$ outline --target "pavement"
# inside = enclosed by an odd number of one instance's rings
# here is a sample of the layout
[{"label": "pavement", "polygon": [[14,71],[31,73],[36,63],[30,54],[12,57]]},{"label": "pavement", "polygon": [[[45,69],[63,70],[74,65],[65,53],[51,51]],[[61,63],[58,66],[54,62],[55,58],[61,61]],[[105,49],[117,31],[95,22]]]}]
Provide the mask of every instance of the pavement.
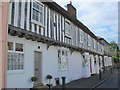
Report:
[{"label": "pavement", "polygon": [[[103,74],[102,72],[102,77],[100,80],[99,75],[99,74],[94,75],[88,78],[84,78],[73,81],[69,83],[65,84],[65,88],[87,88],[91,89],[95,88],[104,82],[114,74],[114,73],[118,70],[114,69],[113,68],[112,73],[111,75],[111,70],[106,70]],[[55,86],[54,88],[62,88],[62,87],[60,84],[59,86]]]}]

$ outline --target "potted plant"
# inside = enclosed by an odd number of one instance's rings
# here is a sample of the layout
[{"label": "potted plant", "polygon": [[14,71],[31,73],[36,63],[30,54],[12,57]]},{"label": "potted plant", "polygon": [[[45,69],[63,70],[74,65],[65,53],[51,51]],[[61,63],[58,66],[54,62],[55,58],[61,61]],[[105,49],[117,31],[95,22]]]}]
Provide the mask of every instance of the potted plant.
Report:
[{"label": "potted plant", "polygon": [[34,82],[38,80],[38,78],[34,76],[32,78],[31,76],[31,81]]},{"label": "potted plant", "polygon": [[51,75],[47,75],[47,79],[52,79],[52,76]]},{"label": "potted plant", "polygon": [[52,78],[52,76],[51,75],[47,75],[47,77],[45,77],[49,80],[49,84],[47,84],[50,89],[52,85],[50,81]]}]

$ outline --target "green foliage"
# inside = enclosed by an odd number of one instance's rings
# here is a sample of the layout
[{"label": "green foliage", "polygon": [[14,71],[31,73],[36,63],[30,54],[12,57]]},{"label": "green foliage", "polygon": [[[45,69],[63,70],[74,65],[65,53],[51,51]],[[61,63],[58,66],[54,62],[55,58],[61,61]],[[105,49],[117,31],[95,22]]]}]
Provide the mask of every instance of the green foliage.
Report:
[{"label": "green foliage", "polygon": [[110,42],[110,51],[120,51],[120,48],[119,48],[117,43],[115,41],[111,41],[113,42]]},{"label": "green foliage", "polygon": [[116,56],[112,56],[112,60],[116,63],[119,63],[120,59],[120,58],[119,58]]}]

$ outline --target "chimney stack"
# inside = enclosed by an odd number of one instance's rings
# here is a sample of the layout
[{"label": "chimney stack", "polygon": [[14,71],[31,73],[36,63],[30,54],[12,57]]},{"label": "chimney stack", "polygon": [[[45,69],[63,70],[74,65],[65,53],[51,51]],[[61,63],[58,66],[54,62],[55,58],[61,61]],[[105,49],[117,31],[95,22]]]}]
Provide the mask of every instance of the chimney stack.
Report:
[{"label": "chimney stack", "polygon": [[70,4],[67,4],[67,10],[70,15],[74,18],[76,19],[76,8],[72,5],[72,1],[70,1]]}]

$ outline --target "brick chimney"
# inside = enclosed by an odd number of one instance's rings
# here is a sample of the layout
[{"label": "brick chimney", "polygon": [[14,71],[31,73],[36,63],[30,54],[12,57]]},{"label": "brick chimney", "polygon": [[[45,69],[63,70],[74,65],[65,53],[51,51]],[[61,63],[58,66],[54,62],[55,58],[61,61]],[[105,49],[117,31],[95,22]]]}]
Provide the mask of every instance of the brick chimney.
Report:
[{"label": "brick chimney", "polygon": [[71,0],[69,5],[68,3],[67,6],[67,10],[70,15],[74,18],[76,19],[76,8],[73,6]]}]

